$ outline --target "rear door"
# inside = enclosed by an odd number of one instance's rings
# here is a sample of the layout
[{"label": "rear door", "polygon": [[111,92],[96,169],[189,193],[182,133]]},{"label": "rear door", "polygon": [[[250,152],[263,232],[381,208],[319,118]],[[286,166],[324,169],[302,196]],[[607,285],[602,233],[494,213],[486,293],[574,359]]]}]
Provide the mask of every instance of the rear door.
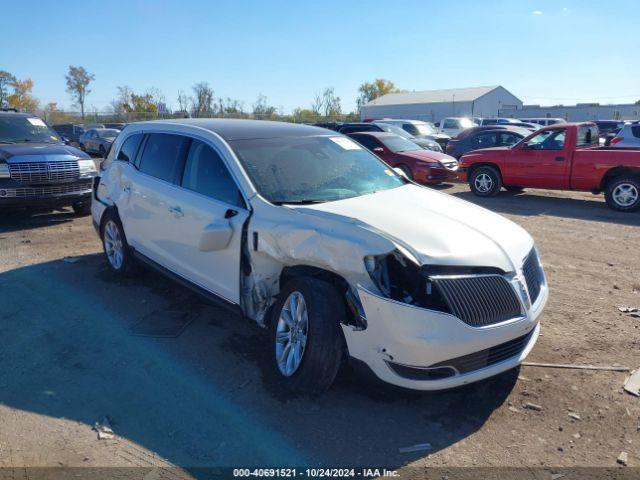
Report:
[{"label": "rear door", "polygon": [[148,133],[146,137],[141,152],[136,159],[136,168],[132,170],[128,178],[129,184],[123,184],[123,189],[129,197],[124,215],[123,221],[128,241],[134,248],[161,265],[174,271],[180,259],[175,257],[174,236],[170,229],[175,228],[175,218],[176,198],[181,189],[175,184],[179,181],[179,172],[191,139],[181,135],[162,133]]},{"label": "rear door", "polygon": [[175,272],[201,287],[218,295],[233,303],[240,303],[240,261],[243,230],[243,226],[249,215],[249,210],[240,190],[225,163],[222,156],[213,146],[199,139],[193,139],[190,144],[182,170],[179,187],[171,199],[174,210],[171,212],[168,233],[164,236],[170,249],[169,255],[175,262]]},{"label": "rear door", "polygon": [[568,129],[555,129],[542,131],[530,138],[527,142],[519,144],[511,150],[505,167],[504,178],[505,183],[518,186],[560,189],[568,187],[568,177],[571,157],[567,140]]}]

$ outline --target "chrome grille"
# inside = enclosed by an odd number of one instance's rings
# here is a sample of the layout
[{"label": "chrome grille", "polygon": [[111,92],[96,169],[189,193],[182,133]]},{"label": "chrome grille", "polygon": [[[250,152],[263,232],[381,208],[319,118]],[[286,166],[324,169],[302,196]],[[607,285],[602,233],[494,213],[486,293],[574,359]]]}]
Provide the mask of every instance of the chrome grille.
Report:
[{"label": "chrome grille", "polygon": [[20,198],[39,197],[52,195],[79,194],[90,193],[92,190],[92,185],[90,181],[86,183],[82,183],[67,185],[55,185],[40,187],[28,187],[13,189],[0,189],[0,198]]},{"label": "chrome grille", "polygon": [[440,290],[452,314],[471,326],[478,327],[494,324],[514,318],[522,314],[522,307],[514,289],[507,279],[499,275],[480,275],[465,277],[447,277],[433,278],[434,282]]},{"label": "chrome grille", "polygon": [[540,293],[544,279],[544,275],[540,263],[539,258],[534,247],[525,260],[523,266],[523,272],[529,293],[531,304],[534,304]]},{"label": "chrome grille", "polygon": [[71,161],[43,162],[34,162],[8,163],[11,179],[28,184],[42,184],[72,181],[79,178],[79,166],[77,161],[73,160]]}]

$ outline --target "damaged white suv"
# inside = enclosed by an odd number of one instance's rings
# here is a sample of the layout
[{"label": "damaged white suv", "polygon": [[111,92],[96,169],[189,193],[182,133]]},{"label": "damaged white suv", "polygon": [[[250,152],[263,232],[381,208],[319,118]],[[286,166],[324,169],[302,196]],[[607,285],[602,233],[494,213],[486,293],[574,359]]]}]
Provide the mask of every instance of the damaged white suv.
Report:
[{"label": "damaged white suv", "polygon": [[94,185],[93,217],[111,270],[126,275],[139,259],[269,328],[274,371],[286,386],[297,391],[319,393],[330,386],[344,360],[354,360],[388,383],[419,390],[444,389],[483,379],[517,366],[532,349],[539,332],[538,319],[547,298],[547,284],[532,238],[520,227],[496,214],[456,198],[409,182],[351,139],[320,128],[267,121],[190,119],[138,123],[127,126],[116,140]]}]

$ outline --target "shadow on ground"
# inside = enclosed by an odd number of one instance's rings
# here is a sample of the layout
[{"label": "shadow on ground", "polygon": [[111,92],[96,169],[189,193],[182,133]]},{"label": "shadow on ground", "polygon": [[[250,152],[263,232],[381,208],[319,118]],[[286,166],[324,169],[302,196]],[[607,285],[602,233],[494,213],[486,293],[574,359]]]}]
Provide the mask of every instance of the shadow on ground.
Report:
[{"label": "shadow on ground", "polygon": [[0,234],[36,228],[48,227],[57,224],[62,224],[71,222],[77,215],[69,208],[54,212],[42,210],[18,210],[0,211]]},{"label": "shadow on ground", "polygon": [[558,191],[558,197],[536,194],[536,190],[526,190],[521,193],[501,192],[497,197],[487,198],[475,196],[471,191],[455,192],[451,194],[457,197],[472,202],[498,213],[514,214],[527,216],[546,215],[583,220],[596,221],[635,226],[640,226],[640,213],[636,212],[625,213],[612,210],[607,207],[602,196],[594,196],[593,200],[565,197]]},{"label": "shadow on ground", "polygon": [[[454,444],[481,428],[493,411],[504,402],[518,377],[515,370],[490,380],[450,391],[435,393],[416,393],[384,387],[344,373],[329,392],[319,399],[292,398],[279,388],[270,375],[265,333],[254,324],[204,303],[189,291],[151,271],[136,278],[123,280],[110,275],[100,255],[89,255],[73,265],[57,261],[11,270],[0,275],[0,291],[13,301],[0,303],[0,338],[9,339],[0,350],[0,403],[9,407],[53,417],[78,421],[90,426],[107,415],[117,435],[122,436],[181,466],[294,465],[338,466],[348,465],[397,467]],[[196,317],[178,338],[156,338],[130,335],[130,329],[143,318],[162,317],[166,311],[188,313]],[[429,442],[434,448],[429,452],[399,453],[398,448]]]}]

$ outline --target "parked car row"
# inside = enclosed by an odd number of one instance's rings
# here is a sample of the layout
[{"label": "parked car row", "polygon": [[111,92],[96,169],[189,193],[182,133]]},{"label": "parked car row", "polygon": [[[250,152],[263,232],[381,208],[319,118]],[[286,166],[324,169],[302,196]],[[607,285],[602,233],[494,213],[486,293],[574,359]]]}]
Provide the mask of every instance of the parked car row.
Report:
[{"label": "parked car row", "polygon": [[[71,145],[80,147],[84,150],[87,144],[87,136],[91,131],[114,130],[122,130],[126,124],[124,123],[96,123],[78,124],[67,123],[63,124],[56,124],[50,127],[63,139]],[[89,142],[91,145],[89,152],[99,154],[100,150],[99,145],[95,142]],[[107,135],[101,134],[100,138],[107,138]],[[113,135],[110,136],[114,139]]]}]

